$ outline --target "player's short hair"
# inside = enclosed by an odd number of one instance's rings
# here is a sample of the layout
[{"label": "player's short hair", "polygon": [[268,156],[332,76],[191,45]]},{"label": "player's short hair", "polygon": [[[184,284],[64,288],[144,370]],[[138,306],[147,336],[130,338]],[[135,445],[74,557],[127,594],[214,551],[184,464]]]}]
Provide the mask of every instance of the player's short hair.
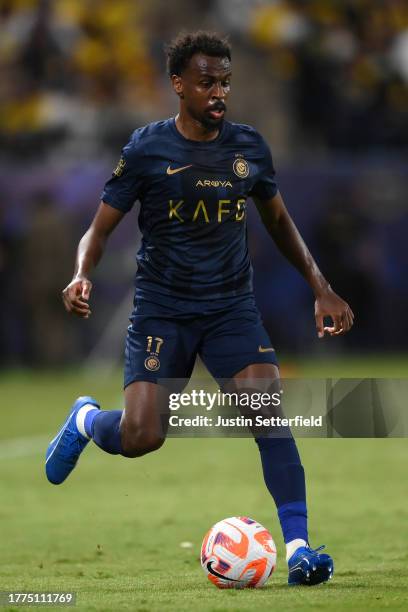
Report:
[{"label": "player's short hair", "polygon": [[227,38],[219,36],[217,33],[205,31],[199,31],[191,33],[182,32],[165,47],[165,52],[167,56],[167,71],[169,76],[176,75],[180,76],[187,66],[192,56],[198,53],[213,57],[226,57],[231,61],[231,47]]}]

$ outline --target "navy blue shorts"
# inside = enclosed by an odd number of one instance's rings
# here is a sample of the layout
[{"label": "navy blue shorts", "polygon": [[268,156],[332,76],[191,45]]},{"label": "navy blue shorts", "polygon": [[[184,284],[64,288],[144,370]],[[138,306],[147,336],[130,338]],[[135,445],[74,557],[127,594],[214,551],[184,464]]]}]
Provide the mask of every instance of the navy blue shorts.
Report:
[{"label": "navy blue shorts", "polygon": [[173,299],[170,305],[147,299],[135,299],[135,307],[130,320],[126,341],[124,383],[125,387],[136,381],[144,381],[160,383],[161,379],[189,379],[192,373],[197,355],[199,355],[212,376],[216,379],[229,379],[250,364],[263,363],[277,364],[276,355],[262,321],[253,296],[243,297],[202,303]]}]

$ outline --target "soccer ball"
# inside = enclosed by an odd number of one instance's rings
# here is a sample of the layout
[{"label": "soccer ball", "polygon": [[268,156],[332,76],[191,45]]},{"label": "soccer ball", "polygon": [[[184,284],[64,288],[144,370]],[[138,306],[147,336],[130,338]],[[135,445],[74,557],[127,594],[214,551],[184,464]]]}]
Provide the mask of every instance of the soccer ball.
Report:
[{"label": "soccer ball", "polygon": [[204,538],[201,549],[201,564],[210,581],[219,588],[237,588],[260,587],[264,585],[276,567],[276,547],[271,535],[261,524],[247,517],[231,517],[216,523],[207,533]]}]

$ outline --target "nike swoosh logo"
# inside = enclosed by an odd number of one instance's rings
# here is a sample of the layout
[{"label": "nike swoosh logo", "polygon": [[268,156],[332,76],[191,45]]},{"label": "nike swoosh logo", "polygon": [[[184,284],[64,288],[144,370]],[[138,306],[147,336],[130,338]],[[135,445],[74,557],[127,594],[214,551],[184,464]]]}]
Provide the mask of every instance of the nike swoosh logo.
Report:
[{"label": "nike swoosh logo", "polygon": [[221,574],[216,571],[211,567],[213,562],[214,561],[209,561],[207,564],[207,568],[210,573],[215,576],[222,579],[227,581],[238,582],[242,582],[242,581],[229,578]]},{"label": "nike swoosh logo", "polygon": [[301,561],[299,561],[296,565],[289,569],[289,573],[291,573],[300,569],[303,562],[304,561],[306,561],[309,566],[310,564],[309,560],[305,557],[302,557]]},{"label": "nike swoosh logo", "polygon": [[166,171],[167,175],[172,175],[192,167],[192,164],[190,164],[183,167],[176,168],[172,169],[170,165],[168,167]]},{"label": "nike swoosh logo", "polygon": [[265,348],[260,345],[259,344],[258,351],[258,352],[262,353],[269,352],[274,352],[275,349],[270,347],[271,348]]}]

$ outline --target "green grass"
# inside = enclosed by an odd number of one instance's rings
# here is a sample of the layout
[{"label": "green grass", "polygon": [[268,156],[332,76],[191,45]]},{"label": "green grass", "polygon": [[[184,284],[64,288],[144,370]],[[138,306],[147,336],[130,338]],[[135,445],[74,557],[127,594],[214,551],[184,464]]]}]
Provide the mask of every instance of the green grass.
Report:
[{"label": "green grass", "polygon": [[[256,447],[251,439],[169,439],[160,451],[136,460],[108,456],[92,445],[86,450],[78,468],[64,485],[57,487],[47,484],[43,470],[44,440],[55,432],[73,398],[80,393],[94,393],[110,407],[118,406],[121,378],[96,376],[84,379],[78,374],[10,373],[0,380],[2,423],[0,434],[0,590],[48,591],[67,590],[77,591],[77,610],[156,612],[212,611],[311,610],[407,609],[408,584],[406,579],[408,522],[406,472],[408,451],[405,439],[357,440],[336,439],[298,440],[307,475],[311,544],[326,543],[337,565],[333,582],[313,588],[288,588],[283,542],[272,501],[264,486]],[[270,529],[278,546],[278,568],[265,588],[253,591],[218,591],[205,577],[198,560],[202,536],[213,523],[229,515],[251,515]],[[22,448],[12,441],[19,437],[27,437]],[[190,550],[179,547],[184,540],[194,543]],[[329,374],[317,368],[320,377]]]},{"label": "green grass", "polygon": [[280,360],[282,365],[283,375],[287,372],[290,377],[292,375],[301,377],[322,378],[334,378],[338,377],[349,378],[407,378],[408,374],[408,354],[396,355],[373,355],[364,356],[354,355],[340,358],[329,356],[309,358],[289,359],[284,357]]}]

